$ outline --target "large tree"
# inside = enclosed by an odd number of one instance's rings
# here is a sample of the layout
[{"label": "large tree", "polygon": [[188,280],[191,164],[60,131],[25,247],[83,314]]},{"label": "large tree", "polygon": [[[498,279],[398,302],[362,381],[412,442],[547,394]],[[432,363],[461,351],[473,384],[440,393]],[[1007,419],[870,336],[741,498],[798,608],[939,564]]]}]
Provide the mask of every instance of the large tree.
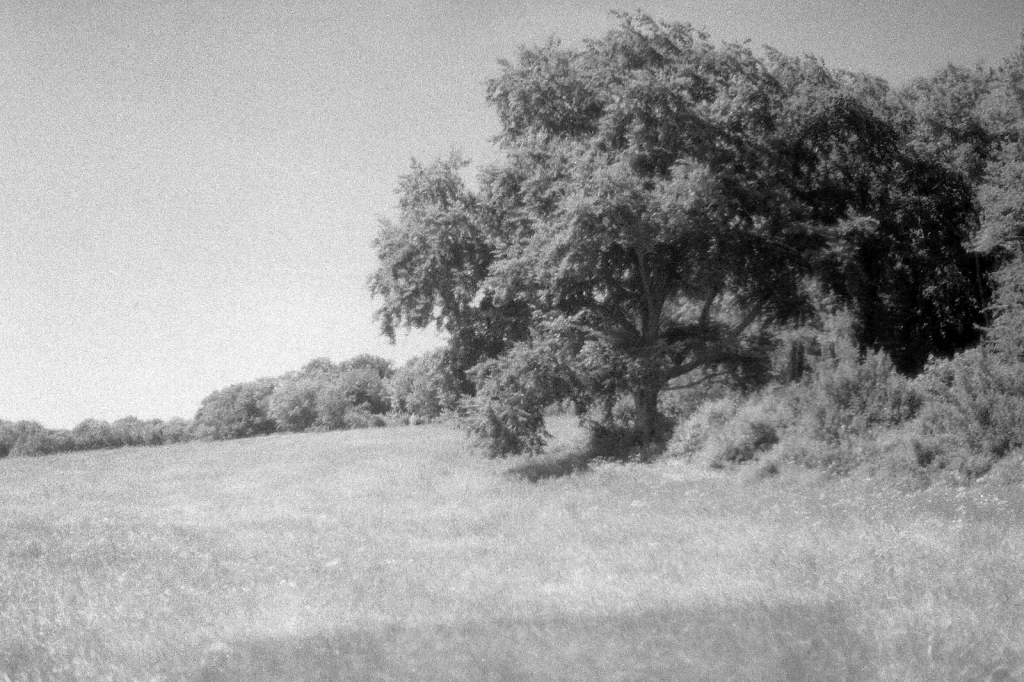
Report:
[{"label": "large tree", "polygon": [[[638,441],[646,443],[657,437],[657,397],[666,387],[722,377],[749,384],[764,378],[771,326],[809,314],[808,281],[814,276],[853,297],[885,302],[890,291],[855,286],[873,281],[864,272],[882,243],[901,247],[901,264],[918,266],[933,256],[947,225],[922,224],[918,187],[906,180],[895,185],[912,199],[895,203],[892,182],[933,166],[904,152],[882,83],[831,72],[813,60],[755,56],[746,45],[716,45],[693,27],[624,14],[618,29],[575,50],[554,42],[521,51],[488,86],[488,98],[500,118],[502,160],[482,173],[479,193],[470,193],[459,178],[459,160],[414,169],[402,182],[400,223],[385,225],[376,244],[382,265],[370,284],[383,303],[379,314],[385,331],[434,322],[451,333],[454,351],[480,364],[475,373],[479,408],[536,430],[541,403],[572,397],[583,408],[599,396],[632,395]],[[922,237],[899,235],[911,222]],[[906,220],[891,215],[897,204]]]}]

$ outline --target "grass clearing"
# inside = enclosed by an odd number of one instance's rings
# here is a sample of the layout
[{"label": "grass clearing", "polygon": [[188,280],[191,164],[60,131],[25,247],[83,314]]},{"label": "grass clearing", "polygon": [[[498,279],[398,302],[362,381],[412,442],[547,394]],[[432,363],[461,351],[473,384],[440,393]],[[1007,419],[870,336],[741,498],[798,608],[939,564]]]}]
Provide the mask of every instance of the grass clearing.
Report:
[{"label": "grass clearing", "polygon": [[649,465],[595,464],[584,472],[532,483],[507,473],[517,461],[485,460],[467,452],[461,435],[442,426],[420,427],[281,436],[0,461],[0,680],[332,680],[339,679],[822,680],[895,680],[1018,679],[1024,675],[1024,498],[1020,487],[933,488],[906,493],[859,478],[830,480],[788,466],[771,478],[708,471],[671,461]]}]

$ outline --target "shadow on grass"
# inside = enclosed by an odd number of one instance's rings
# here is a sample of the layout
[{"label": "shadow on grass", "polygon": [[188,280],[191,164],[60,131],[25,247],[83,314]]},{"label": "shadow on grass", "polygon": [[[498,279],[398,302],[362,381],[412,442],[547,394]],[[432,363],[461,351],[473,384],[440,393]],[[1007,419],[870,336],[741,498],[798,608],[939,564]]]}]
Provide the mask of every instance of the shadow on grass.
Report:
[{"label": "shadow on grass", "polygon": [[661,611],[601,617],[568,615],[554,618],[521,620],[505,619],[413,627],[390,626],[374,630],[338,631],[306,637],[237,641],[213,646],[192,678],[194,682],[370,680],[548,680],[875,680],[875,653],[850,624],[843,607],[830,604],[754,605],[721,608]]},{"label": "shadow on grass", "polygon": [[589,467],[590,457],[589,452],[573,452],[571,453],[542,455],[519,463],[509,469],[507,473],[513,477],[522,479],[532,482],[538,482],[543,480],[562,477],[587,471]]}]

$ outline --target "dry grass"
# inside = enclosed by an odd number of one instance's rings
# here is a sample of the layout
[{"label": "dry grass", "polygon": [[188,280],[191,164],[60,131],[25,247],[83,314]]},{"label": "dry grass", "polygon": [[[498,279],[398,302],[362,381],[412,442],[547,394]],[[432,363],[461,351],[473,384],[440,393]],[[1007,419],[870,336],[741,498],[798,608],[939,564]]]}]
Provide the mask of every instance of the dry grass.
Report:
[{"label": "dry grass", "polygon": [[240,441],[0,461],[0,680],[359,680],[446,679],[713,680],[948,680],[1019,679],[1024,673],[1024,498],[1020,487],[933,488],[906,494],[860,479],[829,480],[788,467],[772,478],[738,476],[670,462],[645,466],[598,464],[583,473],[531,483],[504,475],[510,462],[481,460],[466,453],[460,435],[440,426],[270,437]]}]

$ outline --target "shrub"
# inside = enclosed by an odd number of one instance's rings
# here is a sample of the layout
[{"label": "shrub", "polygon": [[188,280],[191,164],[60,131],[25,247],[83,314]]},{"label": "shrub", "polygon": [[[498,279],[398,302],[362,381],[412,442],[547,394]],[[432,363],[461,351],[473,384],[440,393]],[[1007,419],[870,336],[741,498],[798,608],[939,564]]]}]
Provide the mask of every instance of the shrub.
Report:
[{"label": "shrub", "polygon": [[526,342],[517,344],[502,357],[480,363],[471,371],[476,387],[476,394],[463,401],[462,424],[488,457],[497,457],[523,453],[536,454],[541,451],[549,435],[545,428],[544,413],[547,406],[557,403],[569,397],[571,389],[564,372],[565,363],[552,346],[543,342]]},{"label": "shrub", "polygon": [[345,413],[342,428],[349,429],[355,429],[383,427],[387,425],[387,421],[382,415],[370,412],[363,404],[349,408]]},{"label": "shrub", "polygon": [[882,428],[890,428],[915,418],[922,405],[922,397],[909,380],[898,372],[887,355],[881,351],[868,351],[862,359],[846,355],[824,360],[817,366],[809,382],[801,386],[800,410],[803,423],[814,437],[830,442],[837,442],[853,435],[864,435]]},{"label": "shrub", "polygon": [[931,362],[916,383],[929,399],[919,421],[923,434],[947,442],[947,448],[967,452],[980,457],[988,466],[976,465],[972,469],[985,469],[1012,451],[1024,448],[1024,363],[1015,362],[1005,357],[986,353],[984,349],[974,349],[957,355],[953,359]]},{"label": "shrub", "polygon": [[713,468],[719,468],[729,464],[740,464],[761,459],[762,455],[772,450],[780,440],[780,436],[793,424],[795,418],[791,403],[786,400],[786,390],[775,387],[750,396],[746,400],[737,403],[732,415],[726,422],[712,430],[698,454],[700,460]]},{"label": "shrub", "polygon": [[780,440],[776,428],[766,422],[756,421],[751,423],[745,424],[738,438],[724,445],[712,461],[712,465],[721,465],[725,463],[743,463],[755,459],[758,453],[769,450]]},{"label": "shrub", "polygon": [[824,317],[815,335],[801,337],[803,377],[786,385],[769,388],[745,398],[734,396],[705,403],[679,425],[668,446],[669,454],[698,459],[713,467],[759,460],[766,451],[803,465],[838,472],[850,472],[876,455],[868,443],[877,435],[913,419],[920,411],[923,400],[921,392],[905,377],[898,373],[884,352],[868,351],[862,355],[854,342],[849,315],[833,314]]},{"label": "shrub", "polygon": [[666,455],[691,459],[701,452],[712,436],[721,431],[737,412],[740,403],[734,395],[705,402],[676,428],[666,447]]}]

